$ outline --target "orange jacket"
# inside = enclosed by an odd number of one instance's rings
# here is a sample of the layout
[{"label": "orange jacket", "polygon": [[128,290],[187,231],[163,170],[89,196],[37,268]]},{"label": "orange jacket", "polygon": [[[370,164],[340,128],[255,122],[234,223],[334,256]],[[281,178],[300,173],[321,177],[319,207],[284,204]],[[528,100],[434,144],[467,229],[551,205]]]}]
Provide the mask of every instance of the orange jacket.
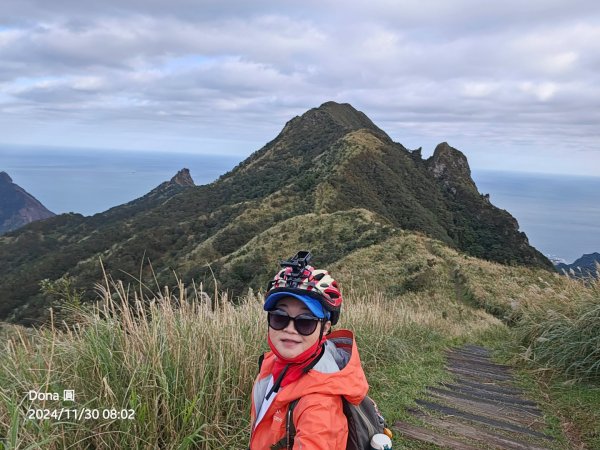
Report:
[{"label": "orange jacket", "polygon": [[271,372],[276,356],[271,352],[266,353],[260,372],[254,384],[252,396],[250,450],[269,450],[271,446],[286,435],[286,417],[289,403],[298,398],[301,398],[294,410],[293,419],[296,430],[293,450],[345,449],[348,434],[347,421],[343,413],[341,395],[354,404],[359,404],[367,394],[368,384],[362,368],[352,332],[345,330],[338,330],[329,335],[325,344],[325,352],[317,364],[306,374],[296,381],[280,389],[265,415],[254,429],[254,425],[258,411],[266,394],[267,385],[272,377]]}]

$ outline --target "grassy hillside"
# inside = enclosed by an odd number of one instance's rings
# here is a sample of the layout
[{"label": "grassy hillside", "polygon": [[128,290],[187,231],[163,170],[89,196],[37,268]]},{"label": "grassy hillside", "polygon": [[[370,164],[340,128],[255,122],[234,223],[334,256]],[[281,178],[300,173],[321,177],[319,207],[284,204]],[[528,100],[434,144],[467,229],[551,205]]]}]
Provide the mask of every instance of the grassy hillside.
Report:
[{"label": "grassy hillside", "polygon": [[[266,326],[260,293],[248,292],[235,306],[224,293],[199,286],[186,286],[173,280],[172,288],[155,290],[108,279],[97,290],[100,300],[98,307],[78,306],[75,298],[65,298],[55,317],[69,317],[76,323],[67,329],[57,321],[39,331],[12,326],[1,327],[4,338],[0,342],[0,432],[12,447],[55,449],[70,448],[245,448],[249,433],[249,396],[259,354],[266,349]],[[360,210],[322,215],[307,215],[301,224],[321,222],[324,228],[338,234],[364,227],[363,245],[349,250],[338,261],[326,253],[325,238],[311,237],[325,252],[314,264],[329,267],[341,284],[346,297],[340,326],[355,330],[361,357],[371,385],[371,392],[389,421],[408,418],[404,408],[414,407],[414,399],[422,395],[426,386],[444,379],[443,349],[469,341],[502,350],[505,360],[520,364],[523,386],[541,402],[552,427],[547,431],[557,437],[556,448],[570,448],[582,443],[594,448],[600,443],[598,407],[600,374],[581,365],[563,365],[545,357],[543,344],[554,335],[563,337],[551,342],[554,353],[568,355],[579,341],[579,330],[591,339],[597,339],[600,286],[567,279],[540,269],[504,266],[464,255],[442,243],[419,234],[396,230],[372,212]],[[290,247],[302,241],[303,230],[290,218],[222,260],[222,272],[235,271],[236,264],[256,262],[251,250],[259,248],[266,258],[267,271],[272,275],[277,268],[274,259],[288,256],[297,249],[278,248],[267,234],[290,235]],[[69,419],[24,420],[28,409],[63,409],[132,410],[128,420],[112,417],[83,420]],[[23,394],[31,389],[47,392],[76,391],[76,402],[27,400]],[[575,356],[578,361],[598,361],[592,341]],[[430,448],[398,438],[396,443],[407,448]],[[563,321],[560,334],[555,326],[557,316]]]}]

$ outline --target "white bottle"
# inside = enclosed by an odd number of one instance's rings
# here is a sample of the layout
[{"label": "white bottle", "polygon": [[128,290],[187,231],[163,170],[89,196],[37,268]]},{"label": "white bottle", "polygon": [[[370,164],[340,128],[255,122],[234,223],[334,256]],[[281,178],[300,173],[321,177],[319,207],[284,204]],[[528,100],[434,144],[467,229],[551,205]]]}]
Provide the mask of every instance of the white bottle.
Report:
[{"label": "white bottle", "polygon": [[387,435],[383,434],[376,434],[371,438],[370,446],[371,450],[392,450],[392,441]]}]

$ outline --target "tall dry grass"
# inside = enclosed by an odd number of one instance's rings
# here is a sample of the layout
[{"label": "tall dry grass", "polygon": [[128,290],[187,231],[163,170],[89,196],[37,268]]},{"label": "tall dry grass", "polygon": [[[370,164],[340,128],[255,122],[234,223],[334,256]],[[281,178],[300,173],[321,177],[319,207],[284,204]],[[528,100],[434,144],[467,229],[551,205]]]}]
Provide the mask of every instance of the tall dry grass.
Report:
[{"label": "tall dry grass", "polygon": [[533,295],[520,309],[520,319],[516,327],[519,339],[524,348],[523,357],[544,369],[564,374],[572,379],[591,381],[600,381],[600,279],[579,280],[565,277],[562,288],[557,290],[543,303]]},{"label": "tall dry grass", "polygon": [[551,375],[560,373],[573,380],[589,380],[600,381],[600,279],[576,279],[539,269],[503,266],[493,263],[472,259],[464,259],[456,270],[456,277],[466,300],[475,306],[482,308],[514,326],[516,337],[521,346],[520,358]]},{"label": "tall dry grass", "polygon": [[[19,333],[6,342],[1,357],[0,434],[7,434],[11,447],[70,448],[215,448],[241,441],[247,433],[248,398],[266,328],[260,301],[256,296],[248,296],[235,307],[221,294],[215,302],[201,291],[196,291],[192,298],[187,298],[180,284],[175,295],[167,290],[151,298],[142,298],[138,292],[128,292],[121,282],[100,287],[101,302],[91,311],[75,311],[79,316],[79,323],[65,332],[51,326],[28,337]],[[61,407],[101,409],[110,408],[133,410],[135,415],[131,420],[91,420],[85,421],[63,420],[25,421],[22,413],[31,408],[49,408],[53,410]],[[60,392],[64,389],[74,389],[77,403],[28,401],[23,394],[31,389],[42,392]]]},{"label": "tall dry grass", "polygon": [[[150,296],[127,288],[120,282],[108,281],[98,288],[100,302],[93,308],[73,308],[71,316],[77,316],[77,325],[60,327],[56,324],[34,332],[17,332],[0,345],[0,435],[6,435],[10,448],[79,449],[91,448],[182,449],[244,448],[249,434],[250,391],[257,369],[257,358],[266,348],[267,327],[260,294],[250,293],[235,306],[222,294],[216,292],[209,296],[200,289],[186,290],[180,282],[172,292],[167,289]],[[442,346],[445,340],[478,332],[499,324],[498,320],[484,313],[447,300],[440,293],[412,294],[392,299],[380,293],[368,295],[347,292],[340,326],[353,329],[359,342],[361,356],[368,374],[408,358],[416,362],[416,354],[433,345]],[[70,419],[24,420],[26,410],[33,408],[62,409],[122,409],[135,411],[131,419]],[[63,389],[75,390],[76,402],[28,400],[25,393],[30,390],[62,393]]]}]

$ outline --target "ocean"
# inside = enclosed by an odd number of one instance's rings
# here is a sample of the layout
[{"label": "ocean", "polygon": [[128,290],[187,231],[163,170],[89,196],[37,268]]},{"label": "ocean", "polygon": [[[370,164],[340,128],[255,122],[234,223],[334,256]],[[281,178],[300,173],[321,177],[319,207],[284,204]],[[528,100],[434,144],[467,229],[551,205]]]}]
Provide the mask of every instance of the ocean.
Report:
[{"label": "ocean", "polygon": [[[47,208],[56,213],[74,212],[91,215],[138,198],[172,177],[182,168],[189,168],[196,185],[208,184],[237,165],[244,157],[238,156],[199,155],[181,153],[106,151],[85,149],[75,150],[0,147],[0,171],[6,171],[15,182],[43,203]],[[526,233],[531,244],[546,255],[560,258],[570,263],[585,253],[600,251],[600,177],[586,177],[478,170],[472,169],[472,175],[481,193],[489,193],[492,204],[509,212],[519,221],[520,229]]]},{"label": "ocean", "polygon": [[163,182],[169,180],[181,169],[188,168],[196,185],[208,184],[237,165],[243,158],[239,156],[202,155],[170,152],[170,153],[77,149],[66,150],[29,148],[0,148],[0,170],[8,173],[13,181],[35,197],[50,210],[57,214],[71,212],[92,215],[143,196]]},{"label": "ocean", "polygon": [[472,175],[481,193],[489,193],[492,204],[511,213],[518,221],[521,230],[528,236],[530,244],[546,255],[560,258],[569,263],[587,253],[600,252],[600,177],[591,177],[508,172],[479,171],[473,170]]}]

